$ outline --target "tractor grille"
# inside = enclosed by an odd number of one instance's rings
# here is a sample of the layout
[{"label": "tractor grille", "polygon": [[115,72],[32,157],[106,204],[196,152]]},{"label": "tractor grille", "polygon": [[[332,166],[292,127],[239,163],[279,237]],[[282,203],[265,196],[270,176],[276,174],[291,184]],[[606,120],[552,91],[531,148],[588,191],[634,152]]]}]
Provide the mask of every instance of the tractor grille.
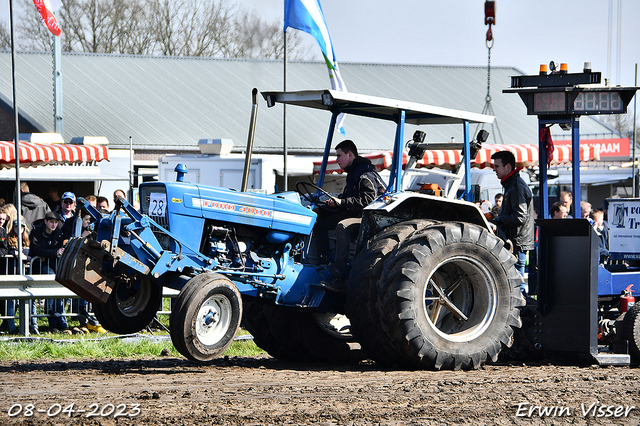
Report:
[{"label": "tractor grille", "polygon": [[169,228],[169,223],[168,216],[159,216],[149,215],[149,217],[161,226],[168,230]]},{"label": "tractor grille", "polygon": [[[166,187],[163,185],[146,185],[140,188],[140,203],[142,213],[146,214],[159,225],[168,230],[169,230],[169,222],[167,208],[167,204]],[[158,228],[152,226],[152,230],[160,242],[164,246],[163,242],[167,239],[166,234],[160,232]],[[168,247],[164,247],[163,248],[168,249]]]}]

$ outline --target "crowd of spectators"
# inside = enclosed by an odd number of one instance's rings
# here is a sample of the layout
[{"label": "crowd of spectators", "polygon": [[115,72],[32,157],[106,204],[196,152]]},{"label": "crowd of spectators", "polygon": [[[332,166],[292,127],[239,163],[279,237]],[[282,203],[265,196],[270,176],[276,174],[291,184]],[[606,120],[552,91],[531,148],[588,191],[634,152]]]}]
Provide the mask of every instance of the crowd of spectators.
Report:
[{"label": "crowd of spectators", "polygon": [[[21,223],[18,227],[17,211],[14,205],[0,198],[0,273],[7,275],[19,274],[21,270],[33,274],[55,274],[57,261],[64,251],[65,245],[72,234],[76,215],[82,219],[82,236],[89,236],[92,232],[91,215],[83,209],[77,212],[76,195],[68,190],[60,196],[57,186],[49,187],[49,197],[45,200],[30,192],[27,182],[22,182],[20,187],[21,191]],[[47,299],[43,301],[35,300],[30,301],[30,322],[29,326],[31,334],[39,335],[40,331],[36,315],[38,306],[42,306],[48,321],[47,332],[71,334],[107,333],[90,311],[87,301],[79,299]],[[104,214],[109,212],[109,199],[102,196],[88,195],[86,200]],[[0,316],[14,317],[17,304],[15,300],[0,301]],[[0,332],[11,334],[19,334],[13,318],[4,319],[0,327]],[[124,191],[118,190],[113,193],[114,201],[119,197],[126,198]],[[78,322],[79,326],[69,327],[68,317]],[[21,234],[22,252],[18,248],[18,234]],[[67,308],[74,314],[67,314]]]}]

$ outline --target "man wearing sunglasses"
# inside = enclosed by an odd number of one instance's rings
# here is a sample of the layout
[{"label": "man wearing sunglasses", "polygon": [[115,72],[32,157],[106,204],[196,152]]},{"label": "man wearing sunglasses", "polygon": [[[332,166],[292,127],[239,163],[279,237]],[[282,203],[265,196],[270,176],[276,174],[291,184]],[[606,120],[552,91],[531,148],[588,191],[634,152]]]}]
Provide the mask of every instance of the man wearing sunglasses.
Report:
[{"label": "man wearing sunglasses", "polygon": [[62,197],[61,207],[59,211],[56,213],[59,219],[58,226],[61,230],[67,220],[72,220],[75,211],[76,203],[76,195],[72,192],[65,192]]}]

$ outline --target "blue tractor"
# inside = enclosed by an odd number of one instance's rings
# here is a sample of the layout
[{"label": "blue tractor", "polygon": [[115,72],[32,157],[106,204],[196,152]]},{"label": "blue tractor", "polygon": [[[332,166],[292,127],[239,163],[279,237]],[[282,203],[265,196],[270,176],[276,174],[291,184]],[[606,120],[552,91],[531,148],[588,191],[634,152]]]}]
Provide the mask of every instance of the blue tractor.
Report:
[{"label": "blue tractor", "polygon": [[[425,151],[438,145],[424,142],[424,134],[418,130],[405,146],[404,125],[460,125],[463,144],[446,144],[446,149],[462,149],[464,161],[456,170],[461,176],[488,133],[481,131],[477,140],[470,141],[469,124],[493,122],[491,116],[402,101],[327,90],[321,91],[261,93],[269,106],[282,103],[332,112],[318,185],[300,184],[297,192],[266,194],[184,183],[184,169],[178,167],[176,182],[150,182],[139,185],[140,212],[121,198],[112,214],[101,214],[82,199],[78,202],[94,216],[93,236],[72,238],[65,250],[56,279],[92,303],[102,326],[115,333],[138,332],[151,322],[161,301],[163,286],[180,291],[171,308],[170,331],[175,348],[187,358],[204,362],[220,355],[233,340],[241,321],[259,345],[274,357],[286,360],[344,362],[370,358],[381,364],[433,369],[472,369],[497,359],[499,353],[513,343],[514,329],[521,326],[519,308],[526,303],[519,290],[522,279],[514,267],[515,259],[495,233],[479,208],[470,201],[470,181],[462,199],[420,185],[405,190],[404,175]],[[392,162],[386,192],[365,209],[358,239],[354,243],[346,294],[326,290],[320,282],[328,277],[328,266],[311,264],[307,255],[317,215],[313,208],[324,208],[323,180],[332,145],[336,118],[342,113],[396,122]],[[254,89],[252,122],[250,126],[245,181],[251,154],[258,91]],[[409,164],[403,165],[403,149],[408,148]]]}]

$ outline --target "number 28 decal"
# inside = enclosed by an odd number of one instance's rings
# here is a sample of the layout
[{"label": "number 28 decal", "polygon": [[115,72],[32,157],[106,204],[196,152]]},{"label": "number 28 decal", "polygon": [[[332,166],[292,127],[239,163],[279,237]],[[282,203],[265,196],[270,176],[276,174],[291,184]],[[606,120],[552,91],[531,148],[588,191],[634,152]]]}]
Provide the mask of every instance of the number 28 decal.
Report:
[{"label": "number 28 decal", "polygon": [[162,193],[151,193],[150,197],[149,212],[149,216],[160,217],[166,217],[166,207],[167,203],[166,194]]}]

